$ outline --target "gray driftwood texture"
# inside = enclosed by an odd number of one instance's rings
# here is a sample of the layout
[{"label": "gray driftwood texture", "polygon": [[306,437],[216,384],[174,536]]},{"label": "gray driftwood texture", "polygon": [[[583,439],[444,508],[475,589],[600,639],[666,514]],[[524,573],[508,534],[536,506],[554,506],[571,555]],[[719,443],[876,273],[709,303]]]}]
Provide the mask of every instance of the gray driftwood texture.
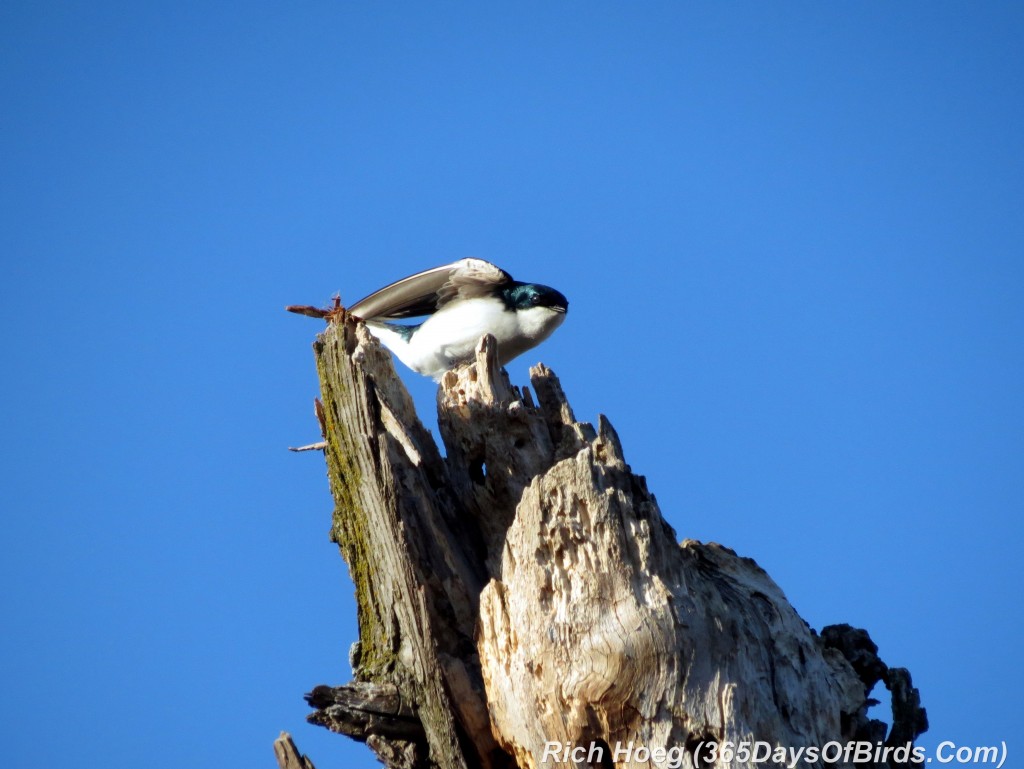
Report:
[{"label": "gray driftwood texture", "polygon": [[[541,364],[531,370],[532,391],[513,387],[497,364],[493,339],[482,339],[475,363],[445,374],[438,391],[438,421],[446,458],[420,421],[390,358],[361,325],[340,315],[314,345],[322,393],[321,421],[330,486],[336,503],[332,531],[356,585],[360,638],[350,652],[356,679],[344,686],[317,686],[308,696],[310,721],[367,743],[387,766],[405,769],[487,769],[601,766],[621,768],[709,767],[709,743],[760,741],[775,747],[823,746],[831,741],[905,744],[927,727],[924,712],[906,670],[885,667],[866,632],[846,626],[830,626],[817,635],[796,613],[781,590],[755,562],[717,544],[677,539],[641,476],[632,473],[612,425],[602,415],[596,428],[577,421],[555,375]],[[893,728],[867,717],[869,691],[881,679],[893,693]],[[754,766],[735,757],[716,766]],[[888,761],[860,766],[900,765],[890,754]]]}]

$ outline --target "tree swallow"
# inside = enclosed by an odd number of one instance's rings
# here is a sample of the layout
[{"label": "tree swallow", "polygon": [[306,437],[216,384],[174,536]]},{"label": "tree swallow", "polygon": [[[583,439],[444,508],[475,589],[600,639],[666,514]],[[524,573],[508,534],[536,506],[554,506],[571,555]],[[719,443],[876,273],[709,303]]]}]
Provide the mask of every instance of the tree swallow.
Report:
[{"label": "tree swallow", "polygon": [[[473,358],[478,341],[484,334],[491,333],[497,340],[499,363],[503,365],[544,341],[565,319],[569,302],[561,292],[544,285],[516,281],[506,272],[485,260],[468,258],[421,272],[388,285],[351,306],[347,312],[366,322],[369,330],[409,368],[437,380],[448,370]],[[425,320],[414,326],[391,321],[427,315]]]}]

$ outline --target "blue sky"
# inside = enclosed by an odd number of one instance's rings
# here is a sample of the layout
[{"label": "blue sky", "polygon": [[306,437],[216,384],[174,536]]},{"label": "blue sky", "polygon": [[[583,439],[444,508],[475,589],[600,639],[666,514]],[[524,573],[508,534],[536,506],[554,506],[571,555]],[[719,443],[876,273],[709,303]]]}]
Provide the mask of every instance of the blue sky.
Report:
[{"label": "blue sky", "polygon": [[[910,668],[932,721],[923,745],[1009,743],[1019,752],[1022,503],[1024,499],[1024,119],[1024,9],[1013,3],[250,3],[7,2],[0,11],[0,215],[4,527],[0,705],[12,766],[272,766],[271,741],[286,728],[321,767],[376,765],[366,748],[305,724],[301,694],[317,683],[345,683],[356,616],[345,566],[327,538],[331,506],[322,458],[284,450],[315,439],[313,341],[319,322],[284,314],[284,304],[355,300],[393,279],[467,255],[489,258],[520,278],[557,286],[572,302],[567,322],[547,344],[509,367],[515,382],[540,358],[557,370],[580,419],[607,413],[679,536],[718,541],[761,563],[813,627],[844,621],[868,628],[888,664]],[[434,386],[402,372],[430,422]]]}]

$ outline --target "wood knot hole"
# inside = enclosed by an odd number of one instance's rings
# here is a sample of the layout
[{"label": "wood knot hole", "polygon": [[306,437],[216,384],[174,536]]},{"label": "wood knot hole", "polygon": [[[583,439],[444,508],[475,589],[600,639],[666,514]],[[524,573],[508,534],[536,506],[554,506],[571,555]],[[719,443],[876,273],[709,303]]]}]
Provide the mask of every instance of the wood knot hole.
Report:
[{"label": "wood knot hole", "polygon": [[474,459],[470,462],[468,470],[470,479],[477,485],[482,485],[486,482],[487,472],[486,464],[482,456]]}]

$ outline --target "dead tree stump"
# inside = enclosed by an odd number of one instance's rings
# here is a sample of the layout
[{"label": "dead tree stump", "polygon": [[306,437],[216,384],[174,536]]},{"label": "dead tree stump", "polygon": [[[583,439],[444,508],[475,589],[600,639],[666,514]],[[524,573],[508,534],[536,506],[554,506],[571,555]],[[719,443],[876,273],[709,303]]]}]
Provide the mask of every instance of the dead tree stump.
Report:
[{"label": "dead tree stump", "polygon": [[[818,635],[796,614],[781,590],[755,562],[719,545],[677,539],[642,478],[631,471],[615,431],[602,415],[596,428],[576,420],[555,375],[541,364],[530,371],[533,393],[512,386],[497,363],[493,338],[483,338],[475,362],[445,374],[438,390],[438,417],[446,458],[422,424],[390,358],[361,324],[338,314],[314,345],[322,393],[321,413],[329,481],[336,504],[332,530],[355,583],[360,636],[351,653],[356,680],[342,687],[317,686],[306,698],[317,709],[308,720],[367,743],[389,768],[490,769],[603,766],[617,768],[755,766],[752,758],[711,754],[711,743],[762,743],[773,751],[863,740],[886,744],[887,726],[867,716],[871,688],[882,679],[893,692],[892,746],[914,739],[928,725],[907,671],[885,667],[865,631],[834,625]],[[830,766],[898,766],[904,759],[892,753],[856,764],[846,755]],[[757,766],[786,765],[773,757]]]}]

